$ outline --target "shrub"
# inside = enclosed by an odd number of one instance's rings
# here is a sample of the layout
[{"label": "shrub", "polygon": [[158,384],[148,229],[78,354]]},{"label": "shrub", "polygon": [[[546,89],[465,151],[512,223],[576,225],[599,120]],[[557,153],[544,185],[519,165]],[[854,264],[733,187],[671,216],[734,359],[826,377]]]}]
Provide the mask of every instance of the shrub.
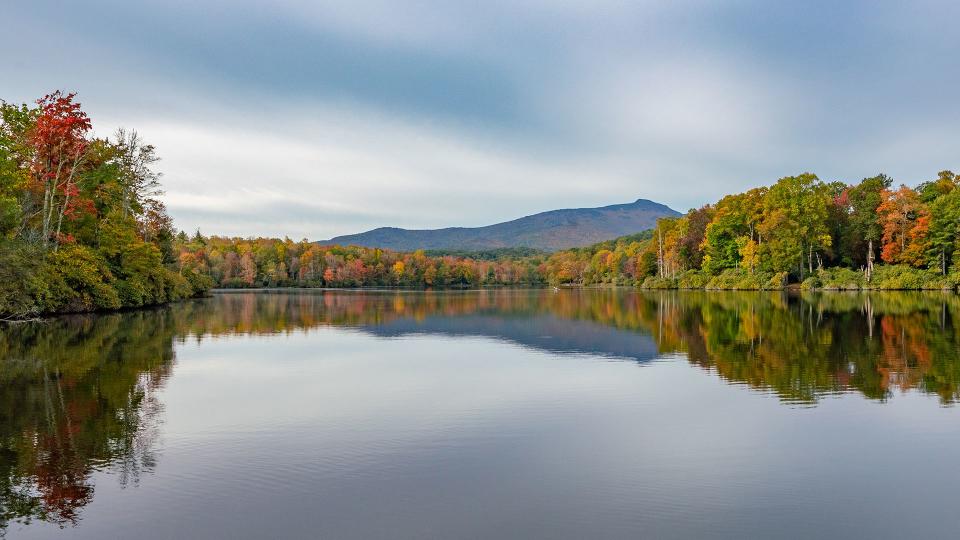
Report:
[{"label": "shrub", "polygon": [[37,297],[44,295],[43,290],[46,284],[39,278],[43,265],[43,252],[35,246],[7,241],[0,241],[0,315],[17,318],[25,317],[40,311],[40,307],[37,303]]},{"label": "shrub", "polygon": [[696,270],[689,270],[682,273],[677,277],[676,282],[677,287],[681,289],[703,289],[709,280],[709,275],[703,272]]},{"label": "shrub", "polygon": [[758,271],[751,273],[745,269],[739,268],[726,269],[710,279],[705,285],[705,289],[716,290],[763,290],[780,289],[784,287],[786,282],[786,273],[776,273]]},{"label": "shrub", "polygon": [[814,276],[807,277],[801,284],[800,288],[803,290],[810,290],[819,289],[821,286],[821,279],[816,275],[812,275]]},{"label": "shrub", "polygon": [[785,288],[788,282],[789,273],[784,271],[782,272],[772,273],[769,278],[764,284],[763,288],[766,290],[777,290]]},{"label": "shrub", "polygon": [[677,286],[674,280],[667,278],[662,278],[655,276],[650,276],[645,279],[641,285],[641,288],[648,289],[675,289]]},{"label": "shrub", "polygon": [[74,245],[63,245],[59,250],[48,252],[42,274],[42,279],[47,285],[38,303],[42,312],[76,312],[100,309],[115,309],[122,306],[119,294],[111,285],[114,279],[105,262],[96,252],[84,246]]},{"label": "shrub", "polygon": [[953,289],[957,287],[957,279],[952,275],[944,276],[930,270],[919,269],[904,265],[884,265],[875,267],[873,278],[866,288],[875,289],[904,290],[913,290],[928,289],[932,290]]},{"label": "shrub", "polygon": [[858,290],[864,287],[865,278],[864,273],[843,267],[838,268],[820,269],[816,275],[820,283],[819,287],[829,290]]},{"label": "shrub", "polygon": [[208,292],[215,284],[213,278],[208,275],[199,273],[194,270],[189,269],[182,272],[182,276],[189,288],[187,292],[179,297],[183,298],[199,296]]}]

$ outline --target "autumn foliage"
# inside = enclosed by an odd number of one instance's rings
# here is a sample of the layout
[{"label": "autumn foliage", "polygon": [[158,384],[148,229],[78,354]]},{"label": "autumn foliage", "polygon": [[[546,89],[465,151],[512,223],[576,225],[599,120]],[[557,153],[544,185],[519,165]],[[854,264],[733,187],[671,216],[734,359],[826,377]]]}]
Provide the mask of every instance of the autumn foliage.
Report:
[{"label": "autumn foliage", "polygon": [[159,199],[158,175],[149,167],[157,160],[152,146],[143,144],[134,132],[118,131],[114,138],[91,138],[92,122],[72,93],[56,92],[37,100],[35,106],[0,103],[0,317],[25,317],[42,313],[80,311],[155,304],[196,294],[208,288],[207,277],[175,272],[172,225]]},{"label": "autumn foliage", "polygon": [[[792,281],[813,287],[858,288],[952,288],[950,275],[957,259],[960,190],[954,190],[960,180],[952,173],[944,170],[935,181],[923,183],[917,188],[891,188],[892,180],[883,175],[867,178],[856,184],[826,183],[809,173],[781,179],[773,185],[723,197],[720,201],[689,211],[684,217],[659,219],[655,229],[588,246],[549,253],[510,251],[490,257],[483,253],[436,254],[421,251],[408,253],[354,246],[329,246],[287,239],[207,237],[180,233],[176,241],[180,270],[208,276],[220,287],[348,287],[399,286],[428,288],[516,285],[643,285],[649,287],[744,289],[781,288]],[[888,264],[874,269],[874,260]]]},{"label": "autumn foliage", "polygon": [[485,285],[537,285],[542,283],[541,259],[534,257],[499,257],[495,260],[453,255],[429,255],[423,251],[408,253],[354,246],[326,246],[303,240],[296,242],[289,239],[205,237],[197,233],[192,238],[180,232],[175,242],[181,271],[208,275],[219,287],[234,288],[265,287],[364,287],[379,286],[434,287],[473,287]]},{"label": "autumn foliage", "polygon": [[[783,178],[771,185],[728,196],[677,218],[660,218],[655,229],[644,235],[622,238],[583,248],[556,252],[543,263],[544,279],[552,283],[593,284],[642,284],[649,287],[744,289],[780,288],[792,281],[813,287],[864,288],[953,288],[960,282],[960,201],[959,178],[950,171],[942,171],[936,180],[922,183],[916,188],[891,188],[892,179],[884,175],[867,178],[858,183],[824,182],[811,173]],[[892,266],[874,269],[874,261],[882,261]],[[886,279],[874,279],[876,273]]]}]

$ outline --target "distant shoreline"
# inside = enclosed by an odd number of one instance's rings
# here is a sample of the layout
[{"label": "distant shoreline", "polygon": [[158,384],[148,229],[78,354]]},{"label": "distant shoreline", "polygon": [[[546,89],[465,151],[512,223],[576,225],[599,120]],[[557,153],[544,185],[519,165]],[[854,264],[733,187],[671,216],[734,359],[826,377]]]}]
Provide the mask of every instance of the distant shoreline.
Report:
[{"label": "distant shoreline", "polygon": [[548,290],[554,288],[568,290],[579,289],[653,291],[665,291],[744,292],[870,292],[883,291],[902,292],[921,291],[934,292],[938,291],[956,293],[960,292],[954,287],[908,287],[894,288],[878,286],[874,287],[803,287],[796,282],[785,286],[773,288],[742,288],[730,287],[726,288],[704,287],[656,287],[608,284],[562,284],[555,287],[548,285],[495,285],[475,287],[436,287],[430,288],[397,286],[397,287],[372,286],[348,287],[260,287],[238,288],[215,288],[210,290],[209,294],[222,294],[250,292],[322,291],[342,292],[356,291],[361,292],[461,292],[491,290]]}]

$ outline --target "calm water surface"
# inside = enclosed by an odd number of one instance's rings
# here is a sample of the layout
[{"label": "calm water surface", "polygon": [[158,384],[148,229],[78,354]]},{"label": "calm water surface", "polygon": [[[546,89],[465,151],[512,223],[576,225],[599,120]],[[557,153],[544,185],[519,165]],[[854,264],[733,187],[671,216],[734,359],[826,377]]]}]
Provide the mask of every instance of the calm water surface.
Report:
[{"label": "calm water surface", "polygon": [[960,352],[960,300],[956,295],[911,293],[790,295],[775,293],[638,292],[627,290],[499,290],[460,292],[238,292],[153,310],[66,318],[0,329],[0,533],[12,538],[755,538],[956,538],[960,532]]}]

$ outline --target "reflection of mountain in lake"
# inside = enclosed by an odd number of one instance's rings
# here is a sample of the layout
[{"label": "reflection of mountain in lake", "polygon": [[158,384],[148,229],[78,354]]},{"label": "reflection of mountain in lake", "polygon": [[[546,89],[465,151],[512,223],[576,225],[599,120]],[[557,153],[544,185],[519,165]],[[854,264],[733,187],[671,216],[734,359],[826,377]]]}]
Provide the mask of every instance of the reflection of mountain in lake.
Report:
[{"label": "reflection of mountain in lake", "polygon": [[651,360],[659,356],[656,345],[649,334],[622,330],[590,321],[562,319],[552,315],[538,315],[530,317],[505,317],[488,314],[448,317],[431,317],[421,320],[406,318],[396,319],[379,325],[361,326],[363,330],[380,337],[396,337],[413,334],[436,334],[450,336],[486,337],[514,343],[527,347],[557,353],[578,353],[628,359],[644,362]]},{"label": "reflection of mountain in lake", "polygon": [[241,292],[218,295],[213,299],[187,305],[197,314],[187,316],[186,332],[196,335],[231,333],[275,333],[324,326],[354,327],[384,337],[421,333],[455,336],[485,336],[551,352],[584,353],[644,361],[663,354],[682,353],[693,364],[708,370],[727,381],[775,393],[788,401],[815,403],[821,396],[855,390],[872,399],[887,400],[898,389],[938,394],[944,403],[953,403],[960,395],[960,329],[953,322],[960,319],[960,299],[954,294],[893,292],[800,294],[740,292],[646,291],[601,289],[560,291],[500,289],[452,292],[376,291]]},{"label": "reflection of mountain in lake", "polygon": [[645,361],[662,354],[682,353],[692,362],[730,382],[777,393],[785,400],[814,403],[823,395],[856,390],[873,399],[887,400],[895,390],[918,390],[939,395],[944,403],[953,403],[960,394],[960,330],[953,322],[960,319],[960,298],[953,294],[896,292],[864,293],[832,293],[789,295],[785,293],[644,291],[599,289],[561,291],[502,289],[454,292],[366,291],[327,291],[260,293],[227,293],[193,307],[207,313],[194,317],[189,332],[197,335],[227,333],[274,333],[318,326],[355,327],[383,337],[421,333],[455,336],[485,336],[552,352],[584,353]]},{"label": "reflection of mountain in lake", "polygon": [[[454,292],[368,291],[309,291],[228,293],[158,309],[59,318],[45,323],[0,327],[0,536],[10,521],[36,519],[62,524],[75,523],[95,492],[92,477],[97,470],[113,470],[122,482],[133,484],[160,459],[154,445],[163,409],[156,396],[174,370],[174,344],[187,339],[202,341],[208,336],[280,335],[320,328],[349,327],[386,339],[419,334],[492,338],[552,353],[579,353],[644,362],[664,354],[680,353],[692,364],[717,375],[723,381],[771,392],[788,402],[816,403],[822,396],[853,391],[881,402],[908,390],[935,395],[948,406],[960,397],[960,301],[954,293],[903,293],[809,294],[603,290],[500,290]],[[315,345],[324,347],[322,334]]]}]

